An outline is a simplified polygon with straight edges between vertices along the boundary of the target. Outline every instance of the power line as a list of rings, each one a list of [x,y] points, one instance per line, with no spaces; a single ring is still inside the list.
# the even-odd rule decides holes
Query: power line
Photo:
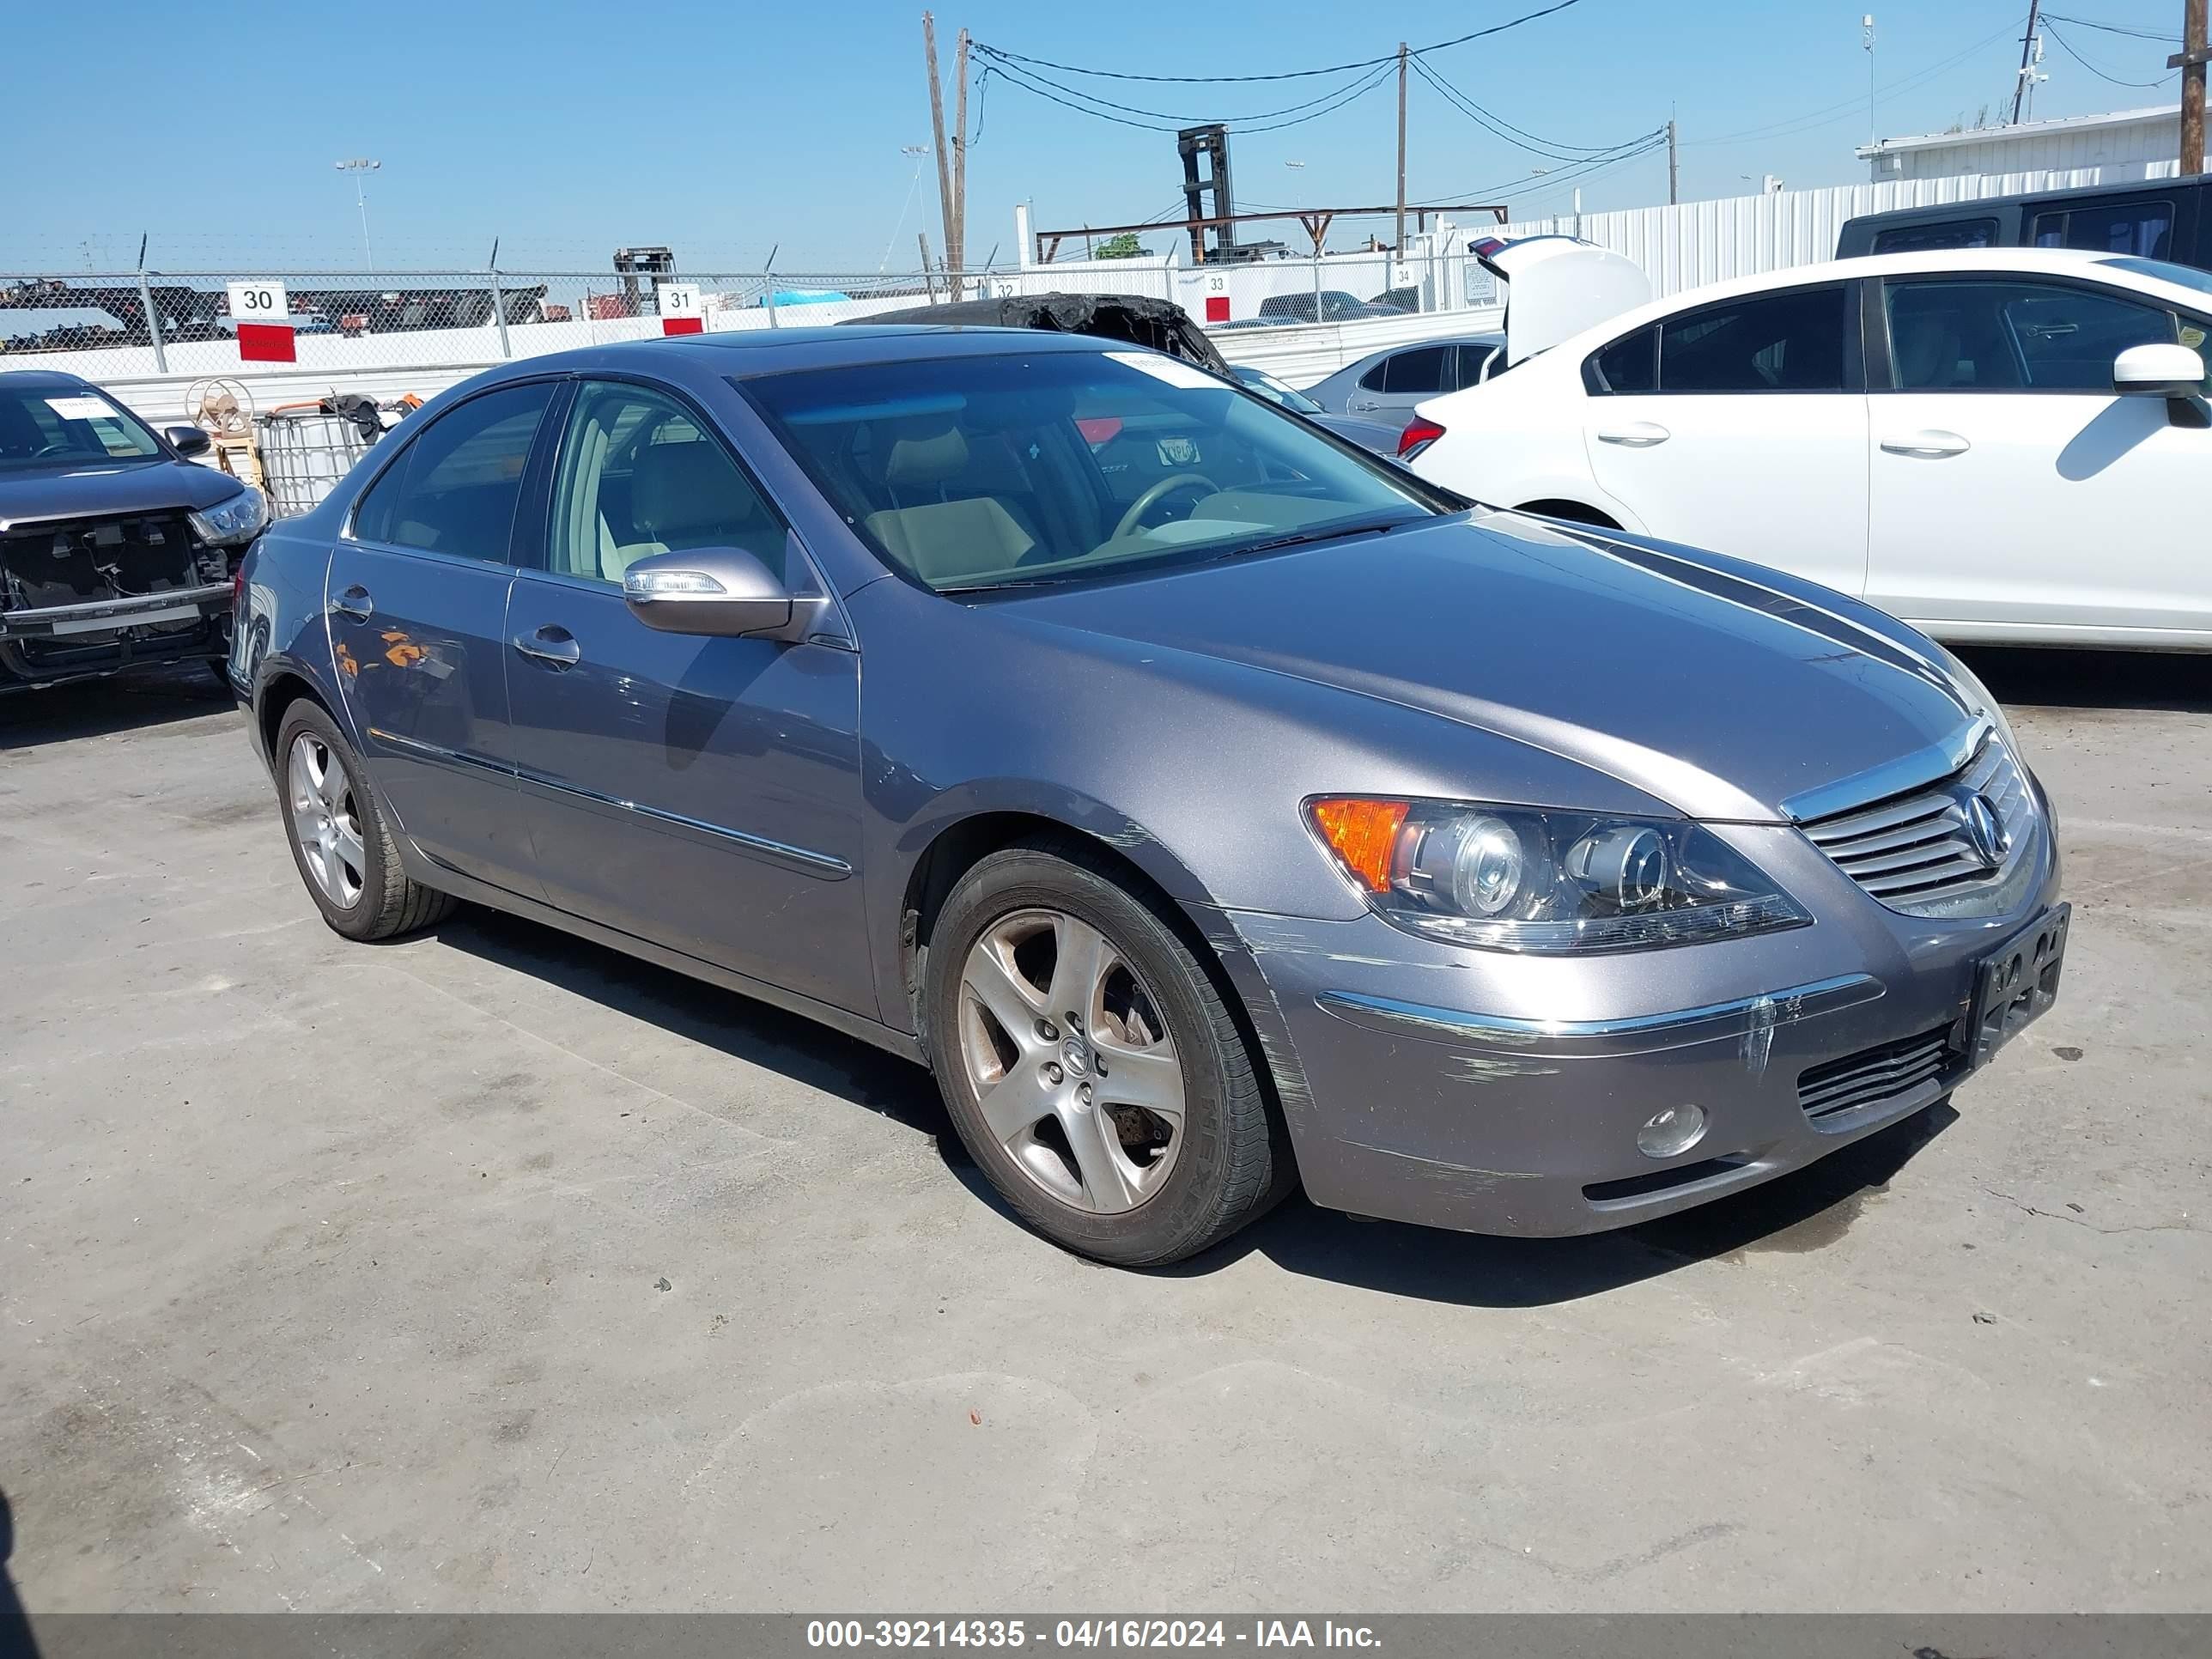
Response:
[[[1075,112],[1140,131],[1171,133],[1191,123],[1171,118],[1165,122],[1133,118],[1079,102],[1003,63],[994,63],[988,70],[1034,94]],[[1286,119],[1241,127],[1239,131],[1248,135],[1280,130],[1327,116],[1372,90],[1387,80],[1395,62],[1395,56],[1358,82],[1325,96],[1322,106]]]
[[[1325,67],[1258,75],[1229,76],[1164,76],[1102,70],[1042,59],[976,42],[973,49],[1000,62],[1010,60],[1066,73],[1127,81],[1194,84],[1221,84],[1278,81],[1338,74],[1397,64],[1397,53]],[[1417,49],[1416,55],[1440,51],[1494,35],[1569,9],[1581,0],[1557,0],[1555,3],[1494,25]]]
[[[1763,139],[1792,137],[1851,116],[1866,106],[1867,100],[1853,98],[1760,126],[1687,143],[1685,147],[1714,147]],[[2008,23],[1941,61],[1892,82],[1881,89],[1873,101],[1882,104],[1927,82],[2009,33],[2014,25]]]
[[[2154,30],[2114,24],[2046,12],[2042,14],[2045,19],[2124,36],[2169,44],[2180,45],[2180,37]]]
[[[1660,128],[1638,146],[1617,155],[1600,157],[1553,171],[1532,181],[1522,176],[1492,184],[1448,192],[1418,203],[1408,201],[1408,208],[1432,209],[1471,202],[1489,203],[1509,200],[1516,197],[1586,181],[1601,172],[1662,149],[1665,143],[1664,130]]]
[[[1177,128],[1212,121],[1243,127],[1243,124],[1268,120],[1314,108],[1349,90],[1350,81],[1319,95],[1285,107],[1240,115],[1184,114],[1122,104],[1066,84],[1032,70],[1018,72],[1030,80],[1085,103],[1129,114],[1174,124]],[[1014,72],[994,65],[986,67],[985,78],[995,71],[1012,78]]]
[[[2045,30],[2078,64],[2100,78],[2117,86],[2138,89],[2156,89],[2173,77],[2170,76],[2151,82],[2129,81],[2112,75],[2092,61],[2070,43],[2059,31],[2051,26],[2053,20],[2047,13],[2045,16]]]
[[[1462,113],[1510,145],[1531,154],[1565,162],[1603,156],[1643,141],[1649,134],[1608,146],[1586,146],[1543,139],[1503,121],[1458,90],[1416,57],[1411,60],[1413,68]]]

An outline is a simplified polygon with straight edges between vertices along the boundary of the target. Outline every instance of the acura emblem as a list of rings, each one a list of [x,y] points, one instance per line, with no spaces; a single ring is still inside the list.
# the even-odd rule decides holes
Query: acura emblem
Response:
[[[1962,804],[1964,833],[1969,844],[1985,871],[1996,869],[2008,848],[2008,835],[1997,811],[1985,795],[1975,793]]]

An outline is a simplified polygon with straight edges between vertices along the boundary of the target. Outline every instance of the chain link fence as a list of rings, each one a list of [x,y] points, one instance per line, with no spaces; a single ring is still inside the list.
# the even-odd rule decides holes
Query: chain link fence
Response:
[[[945,301],[1063,291],[1135,293],[1174,301],[1209,329],[1262,329],[1450,310],[1491,303],[1486,281],[1453,234],[1401,259],[1380,252],[1185,266],[1168,258],[1077,261],[965,274],[702,272],[665,269],[596,271],[222,271],[0,275],[0,369],[53,368],[101,383],[287,371],[307,374],[457,368],[660,333],[823,325]]]

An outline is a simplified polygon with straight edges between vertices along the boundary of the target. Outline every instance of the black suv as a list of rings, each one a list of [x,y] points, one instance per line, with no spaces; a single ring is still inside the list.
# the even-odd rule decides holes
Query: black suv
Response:
[[[1984,198],[1886,211],[1850,218],[1841,229],[1836,257],[1990,246],[2042,246],[2083,249],[2212,269],[2212,181],[2195,178]]]
[[[170,427],[161,436],[90,383],[59,372],[0,372],[0,693],[105,674],[136,665],[204,659],[220,673],[234,605],[233,575],[240,555],[268,521],[262,492],[186,458],[209,450],[208,434],[191,427]]]

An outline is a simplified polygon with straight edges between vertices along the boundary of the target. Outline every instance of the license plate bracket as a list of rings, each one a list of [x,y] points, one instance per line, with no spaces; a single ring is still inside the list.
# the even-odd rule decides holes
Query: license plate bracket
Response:
[[[2070,919],[2070,904],[2063,903],[2039,916],[1982,960],[1977,968],[1975,990],[1966,1034],[1966,1057],[1972,1069],[1979,1070],[2008,1039],[2049,1009],[2057,998]]]

